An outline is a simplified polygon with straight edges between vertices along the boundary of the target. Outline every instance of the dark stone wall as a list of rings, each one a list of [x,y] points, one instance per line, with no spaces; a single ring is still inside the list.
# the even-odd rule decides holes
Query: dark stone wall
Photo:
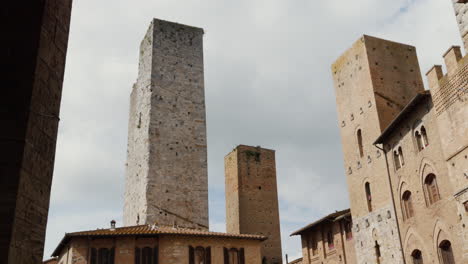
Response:
[[[2,4],[1,21],[3,36],[1,43],[2,60],[1,67],[3,88],[0,100],[0,263],[41,263],[42,261],[46,226],[54,161],[61,95],[69,30],[72,0],[42,0],[38,1],[8,1]]]

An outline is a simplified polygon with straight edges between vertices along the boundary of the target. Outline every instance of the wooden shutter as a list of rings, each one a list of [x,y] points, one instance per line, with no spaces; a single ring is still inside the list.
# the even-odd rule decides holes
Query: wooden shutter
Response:
[[[245,259],[244,248],[242,248],[238,251],[239,253],[239,264],[245,264]]]
[[[413,204],[412,203],[412,197],[410,193],[410,197],[409,195],[407,202],[408,210],[408,216],[410,217],[414,216]]]
[[[91,251],[90,264],[97,264],[97,252],[96,248],[92,248]]]
[[[206,249],[205,247],[205,264],[211,264],[211,247],[207,247]]]
[[[191,246],[189,246],[189,264],[194,264],[194,248]]]
[[[229,253],[227,248],[224,248],[224,264],[229,264]]]
[[[153,253],[153,262],[154,264],[158,264],[159,256],[158,247],[155,247]]]
[[[437,187],[435,179],[432,179],[432,181],[430,185],[430,186],[431,197],[432,203],[434,203],[439,200]]]
[[[141,264],[141,260],[140,262],[141,257],[140,255],[141,253],[140,248],[136,247],[135,250],[135,264]]]
[[[113,248],[115,247],[111,248],[109,256],[109,262],[110,264],[114,264],[115,256],[115,248]]]

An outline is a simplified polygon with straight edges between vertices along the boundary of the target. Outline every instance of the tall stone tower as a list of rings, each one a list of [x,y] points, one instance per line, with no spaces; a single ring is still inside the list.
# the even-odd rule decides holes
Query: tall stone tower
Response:
[[[465,49],[468,53],[468,4],[468,0],[451,0],[453,4],[457,21],[457,23],[459,27],[460,33],[464,43]]]
[[[261,253],[262,252],[263,263],[272,264],[278,264],[282,263],[282,258],[280,228],[277,187],[276,175],[275,154],[274,150],[265,149],[258,147],[239,145],[230,153],[225,158],[226,211],[227,233],[254,234],[266,235],[269,238],[263,242]]]
[[[368,36],[363,36],[332,65],[337,107],[348,186],[356,240],[356,250],[358,263],[399,263],[403,259],[399,232],[390,185],[390,178],[387,171],[385,152],[373,145],[382,132],[418,92],[424,91],[423,84],[415,48],[411,46],[388,41]]]
[[[130,107],[124,214],[124,225],[146,224],[155,223],[161,225],[175,225],[193,228],[208,229],[208,189],[207,166],[206,131],[204,88],[203,51],[203,33],[202,29],[154,19],[151,24],[140,46],[139,75],[131,93]]]

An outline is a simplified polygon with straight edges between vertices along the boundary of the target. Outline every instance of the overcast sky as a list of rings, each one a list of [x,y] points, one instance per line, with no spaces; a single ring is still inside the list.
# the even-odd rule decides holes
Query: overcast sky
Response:
[[[442,64],[442,54],[453,44],[462,45],[450,0],[355,0],[351,1],[301,0],[126,0],[75,0],[73,6],[58,139],[45,251],[47,259],[66,232],[109,227],[110,220],[115,219],[118,225],[122,225],[122,216],[126,154],[129,96],[137,75],[139,44],[153,17],[204,28],[205,83],[208,139],[210,230],[225,232],[224,172],[223,157],[239,143],[276,149],[277,172],[279,195],[283,254],[289,254],[291,260],[302,255],[299,237],[289,237],[289,233],[326,214],[349,207],[330,66],[333,61],[363,34],[367,34],[417,46],[423,75],[434,64]]]

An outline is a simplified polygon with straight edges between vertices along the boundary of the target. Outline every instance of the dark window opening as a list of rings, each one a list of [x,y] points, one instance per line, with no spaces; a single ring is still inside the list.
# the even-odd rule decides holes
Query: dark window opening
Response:
[[[147,247],[142,248],[136,247],[135,250],[135,264],[158,264],[158,260],[159,258],[158,253],[158,249],[156,246],[155,248]]]
[[[353,238],[352,229],[352,222],[350,221],[346,221],[348,222],[345,222],[344,226],[345,232],[345,236],[347,240],[349,240]]]
[[[115,249],[113,248],[110,249],[106,248],[101,248],[97,249],[95,248],[91,248],[90,264],[112,264],[114,263],[114,259]]]
[[[423,264],[423,260],[421,251],[416,249],[416,250],[413,251],[411,255],[412,261],[413,264]]]
[[[421,129],[422,142],[425,148],[426,147],[429,145],[429,144],[426,130],[424,126],[422,126]]]
[[[327,233],[327,240],[328,248],[330,249],[334,249],[334,241],[333,232],[331,228]]]
[[[372,196],[370,187],[370,183],[368,181],[365,185],[365,191],[368,208],[368,211],[371,212],[372,212]]]
[[[381,255],[380,246],[376,240],[375,243],[375,252],[376,260],[377,264],[380,264],[381,262]]]
[[[447,240],[445,240],[441,242],[439,246],[439,253],[441,261],[442,264],[455,264],[455,262],[451,246],[451,243]]]
[[[363,142],[361,129],[358,129],[357,133],[357,137],[359,150],[360,157],[363,157],[364,155],[363,146]]]

